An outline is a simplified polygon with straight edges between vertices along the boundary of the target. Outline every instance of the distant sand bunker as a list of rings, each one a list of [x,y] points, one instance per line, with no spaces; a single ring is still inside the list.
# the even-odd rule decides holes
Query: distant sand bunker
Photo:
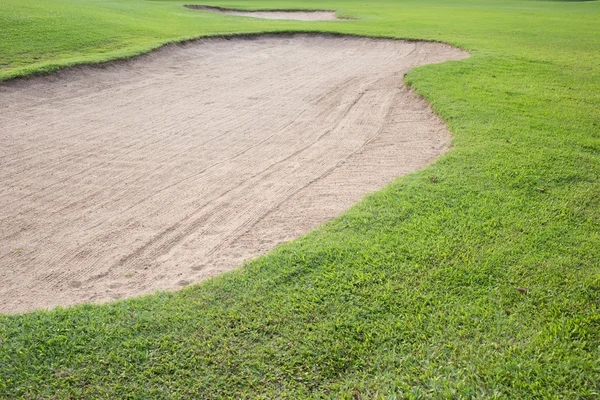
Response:
[[[207,39],[184,45],[172,45],[142,57],[97,67],[79,67],[48,76],[0,84],[0,312],[16,312],[91,301],[99,302],[182,287],[239,266],[245,260],[264,254],[276,244],[294,239],[344,211],[366,195],[388,184],[396,177],[425,166],[447,148],[449,133],[425,102],[402,86],[402,75],[415,66],[465,58],[465,53],[445,44],[313,35],[275,35],[228,39]]]
[[[292,20],[307,21],[339,20],[337,19],[335,11],[325,10],[316,10],[312,11],[308,10],[274,10],[252,11],[247,11],[210,6],[196,5],[183,5],[187,8],[210,12],[214,12],[224,14],[256,18],[267,19]]]

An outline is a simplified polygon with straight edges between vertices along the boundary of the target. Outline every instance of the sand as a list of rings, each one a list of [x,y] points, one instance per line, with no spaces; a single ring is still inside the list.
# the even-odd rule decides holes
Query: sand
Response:
[[[308,11],[298,10],[292,10],[288,11],[284,10],[248,11],[217,7],[198,5],[184,5],[184,7],[208,12],[214,12],[222,14],[265,19],[291,20],[304,21],[317,21],[338,20],[335,11],[323,10]]]
[[[182,45],[171,45],[136,59],[93,67],[76,67],[56,74],[0,84],[0,312],[11,313],[89,302],[102,302],[186,286],[231,269],[313,229],[403,174],[422,168],[448,148],[450,134],[424,101],[402,86],[402,75],[414,66],[464,58],[468,54],[444,44],[312,35],[272,35],[230,39],[205,39]]]

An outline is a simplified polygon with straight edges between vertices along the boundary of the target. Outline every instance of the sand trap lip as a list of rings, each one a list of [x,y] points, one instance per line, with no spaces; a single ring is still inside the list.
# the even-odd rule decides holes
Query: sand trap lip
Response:
[[[184,5],[184,7],[192,9],[229,15],[267,19],[287,20],[308,21],[319,21],[344,20],[336,17],[336,12],[331,10],[260,10],[252,11],[201,5]]]
[[[0,232],[0,312],[9,313],[89,302],[102,302],[185,286],[239,266],[243,261],[263,254],[279,243],[293,239],[336,216],[366,195],[388,184],[394,178],[425,166],[446,149],[450,134],[424,101],[402,86],[402,75],[415,66],[465,58],[467,53],[445,44],[309,34],[203,39],[181,45],[171,45],[144,56],[105,65],[76,67],[56,74],[0,83]]]

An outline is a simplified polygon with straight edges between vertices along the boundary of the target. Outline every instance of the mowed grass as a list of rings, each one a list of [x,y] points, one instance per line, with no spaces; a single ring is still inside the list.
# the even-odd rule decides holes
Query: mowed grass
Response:
[[[231,273],[176,293],[165,293],[98,306],[88,305],[22,315],[0,316],[0,397],[108,398],[599,398],[600,384],[600,2],[426,0],[422,1],[260,1],[186,2],[245,8],[329,8],[361,20],[311,23],[264,21],[185,10],[182,1],[118,1],[6,0],[0,3],[0,75],[3,79],[82,62],[106,60],[144,52],[163,43],[201,35],[269,31],[322,31],[446,41],[471,51],[471,59],[414,69],[404,81],[428,99],[454,133],[454,149],[428,168],[395,181],[323,227]]]

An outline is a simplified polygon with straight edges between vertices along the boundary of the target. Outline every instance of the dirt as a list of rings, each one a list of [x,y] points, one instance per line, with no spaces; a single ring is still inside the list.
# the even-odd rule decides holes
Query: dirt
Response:
[[[306,21],[315,21],[338,20],[335,11],[325,10],[306,11],[304,10],[276,10],[254,11],[248,11],[216,7],[197,5],[186,5],[183,7],[209,12],[214,12],[222,14],[256,18],[267,19],[289,20]]]
[[[450,136],[442,122],[431,111],[427,103],[402,85],[403,74],[415,66],[465,58],[468,54],[444,44],[312,35],[272,35],[230,39],[206,39],[183,45],[173,45],[129,61],[67,70],[54,75],[0,83],[0,312],[11,313],[89,302],[102,302],[182,287],[227,271],[313,229],[400,176],[421,168],[447,150]]]

